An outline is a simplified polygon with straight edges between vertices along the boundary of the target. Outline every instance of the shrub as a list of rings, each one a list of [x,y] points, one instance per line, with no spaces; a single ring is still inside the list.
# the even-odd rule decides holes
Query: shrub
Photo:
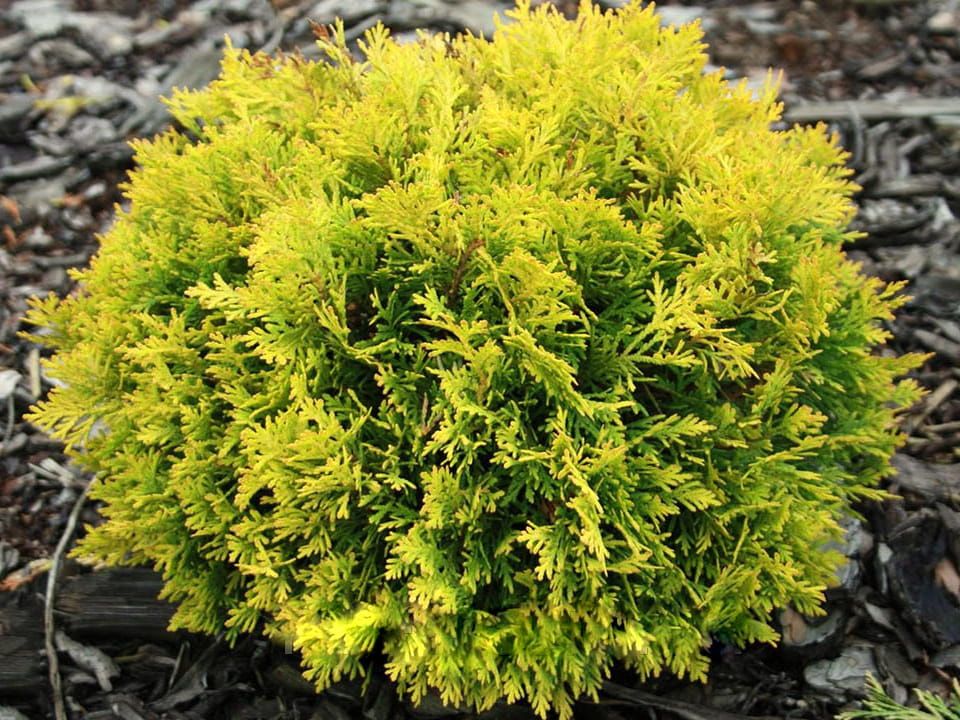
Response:
[[[870,675],[866,682],[867,697],[860,709],[840,713],[835,720],[960,720],[960,682],[952,678],[949,695],[945,699],[932,692],[917,688],[913,689],[916,704],[920,707],[910,708],[897,702],[887,694],[883,686],[877,679]]]
[[[736,643],[776,640],[769,612],[787,604],[815,613],[835,562],[821,547],[852,500],[872,496],[898,438],[892,412],[916,395],[914,384],[893,382],[917,360],[876,356],[898,288],[862,276],[840,251],[854,207],[842,152],[821,128],[772,131],[780,111],[771,87],[760,98],[706,70],[699,28],[661,29],[651,7],[603,14],[586,3],[577,22],[522,4],[494,39],[431,37],[400,47],[379,27],[366,35],[363,63],[351,61],[340,29],[320,44],[333,63],[227,52],[221,77],[204,91],[178,93],[171,107],[186,130],[135,143],[139,165],[125,189],[129,200],[73,297],[36,302],[30,320],[48,330],[51,374],[64,381],[33,414],[93,471],[105,521],[83,540],[80,551],[113,564],[151,564],[163,573],[178,627],[237,635],[259,628],[294,640],[317,687],[363,672],[376,656],[414,702],[434,687],[446,702],[486,708],[500,698],[528,700],[538,713],[568,716],[575,697],[594,694],[615,660],[640,672],[704,677],[711,634]]]

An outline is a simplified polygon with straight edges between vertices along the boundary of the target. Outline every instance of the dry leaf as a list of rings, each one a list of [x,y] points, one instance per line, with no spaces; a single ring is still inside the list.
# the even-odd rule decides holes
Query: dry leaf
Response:
[[[960,599],[960,576],[955,565],[950,559],[945,557],[939,561],[935,567],[934,572],[936,583],[947,590],[958,599]]]
[[[30,562],[25,566],[7,575],[0,583],[0,592],[7,592],[15,590],[20,587],[31,582],[38,576],[47,571],[52,562],[47,558],[41,558]]]
[[[13,220],[15,224],[19,225],[22,220],[18,205],[15,200],[4,195],[0,195],[0,207],[7,211]]]

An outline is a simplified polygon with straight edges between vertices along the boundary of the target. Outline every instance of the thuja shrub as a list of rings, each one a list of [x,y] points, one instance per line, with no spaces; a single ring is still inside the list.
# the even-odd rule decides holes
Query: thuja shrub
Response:
[[[854,209],[843,153],[822,128],[770,129],[781,113],[771,87],[760,98],[708,71],[699,28],[662,29],[653,10],[636,4],[606,15],[585,3],[574,23],[550,9],[520,6],[493,39],[426,37],[397,46],[380,27],[365,36],[363,62],[352,61],[340,30],[320,43],[332,63],[228,51],[220,78],[204,91],[178,93],[171,108],[184,129],[135,144],[139,165],[125,189],[129,200],[73,296],[36,302],[30,318],[55,352],[48,371],[62,382],[32,414],[94,472],[105,521],[86,536],[79,551],[110,564],[150,564],[163,573],[166,597],[178,603],[174,626],[235,637],[258,628],[293,641],[317,687],[364,672],[377,658],[413,702],[434,688],[446,702],[485,708],[504,697],[567,717],[577,696],[594,695],[615,661],[648,677],[664,671],[702,679],[711,636],[738,644],[776,640],[769,613],[785,604],[815,614],[835,562],[823,549],[852,500],[874,497],[898,438],[892,414],[916,395],[915,384],[895,382],[917,360],[876,355],[898,289],[864,277],[840,250]]]

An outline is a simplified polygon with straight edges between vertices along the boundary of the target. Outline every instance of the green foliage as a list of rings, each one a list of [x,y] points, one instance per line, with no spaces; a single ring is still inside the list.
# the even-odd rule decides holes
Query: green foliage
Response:
[[[81,552],[114,564],[151,564],[163,573],[178,627],[237,636],[259,627],[293,640],[318,687],[362,672],[379,653],[404,693],[416,700],[435,687],[447,702],[485,708],[504,696],[568,718],[574,698],[594,694],[615,660],[647,676],[666,671],[701,679],[711,634],[739,643],[776,640],[768,615],[787,603],[814,614],[835,564],[821,549],[853,499],[875,496],[898,438],[892,413],[917,396],[914,384],[893,382],[917,361],[875,355],[899,289],[862,276],[840,250],[854,207],[842,153],[822,129],[770,130],[780,111],[772,87],[760,99],[705,69],[699,28],[661,29],[650,7],[604,14],[585,3],[575,24],[549,9],[518,8],[493,39],[430,37],[399,47],[378,27],[366,36],[364,63],[351,61],[340,30],[321,44],[332,63],[227,52],[221,77],[204,91],[178,93],[172,109],[190,134],[172,132],[135,145],[140,165],[125,189],[130,200],[72,297],[37,302],[29,319],[49,331],[50,373],[64,382],[32,414],[98,475],[94,491],[107,520],[82,542]]]
[[[920,708],[909,708],[901,705],[887,695],[882,686],[873,676],[867,676],[867,697],[861,709],[842,713],[837,716],[837,720],[960,720],[960,683],[953,679],[951,696],[949,702],[931,692],[918,689],[913,690]]]

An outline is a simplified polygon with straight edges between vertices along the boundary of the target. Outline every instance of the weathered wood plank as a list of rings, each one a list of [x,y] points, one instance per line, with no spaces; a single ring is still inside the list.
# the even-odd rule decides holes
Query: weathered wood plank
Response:
[[[160,576],[152,570],[141,568],[119,568],[80,575],[65,579],[57,592],[56,603],[58,622],[68,634],[89,637],[106,635],[112,637],[146,637],[168,634],[167,627],[174,612],[174,605],[156,599],[163,585]]]
[[[859,100],[814,102],[787,107],[782,118],[789,123],[806,123],[820,121],[836,121],[848,119],[871,121],[890,119],[919,118],[952,115],[960,115],[960,98],[911,98],[897,101],[887,100]]]
[[[138,568],[120,568],[76,575],[63,578],[55,596],[56,625],[75,639],[109,638],[113,639],[134,638],[156,639],[172,636],[166,629],[175,608],[171,604],[156,599],[163,584],[159,575],[151,570]],[[0,594],[0,694],[32,692],[46,683],[44,646],[43,599],[36,590],[45,580],[45,576],[36,580],[30,586],[11,593]]]
[[[45,683],[46,675],[45,670],[43,620],[43,605],[34,597],[30,598],[24,597],[15,599],[0,608],[0,694],[30,692]]]

